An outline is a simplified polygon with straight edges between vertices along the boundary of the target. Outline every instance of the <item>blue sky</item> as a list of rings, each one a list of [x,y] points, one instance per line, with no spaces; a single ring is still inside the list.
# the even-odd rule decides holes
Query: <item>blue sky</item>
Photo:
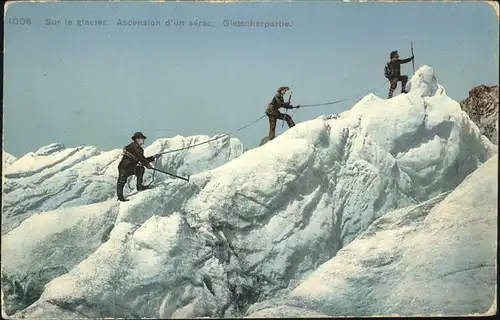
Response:
[[[5,24],[4,86],[4,149],[17,157],[52,142],[62,142],[68,147],[93,144],[104,150],[120,148],[128,142],[133,132],[141,131],[148,136],[148,144],[159,138],[180,135],[217,134],[233,130],[261,116],[278,86],[287,85],[292,87],[294,104],[319,103],[346,98],[351,99],[341,104],[300,110],[294,115],[297,123],[328,113],[338,113],[351,107],[359,94],[384,83],[383,67],[391,50],[398,49],[403,59],[410,55],[410,39],[414,42],[416,68],[426,63],[435,68],[439,82],[446,87],[448,95],[457,100],[463,99],[474,85],[498,83],[498,20],[491,4],[470,2],[458,3],[351,3],[327,2],[221,3],[76,2],[68,1],[52,3],[14,3],[8,7],[6,18],[31,17],[31,25]],[[209,20],[215,25],[211,28],[125,27],[116,26],[117,19],[186,20]],[[286,20],[292,24],[287,28],[228,28],[221,26],[224,19],[265,21]],[[267,119],[237,134],[248,148],[254,147],[267,133]],[[107,19],[107,27],[75,27],[76,19]],[[45,26],[45,18],[61,19],[61,26]],[[384,86],[373,92],[385,98],[388,88]],[[411,63],[403,66],[403,72],[412,75]],[[64,18],[75,20],[73,26],[64,26]],[[279,122],[277,132],[283,131]]]

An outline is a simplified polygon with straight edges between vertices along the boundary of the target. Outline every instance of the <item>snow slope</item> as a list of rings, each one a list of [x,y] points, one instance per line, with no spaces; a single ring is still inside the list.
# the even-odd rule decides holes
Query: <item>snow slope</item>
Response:
[[[35,152],[31,152],[20,158],[4,171],[5,181],[3,188],[3,216],[2,233],[4,233],[35,212],[39,212],[74,206],[96,203],[114,198],[116,193],[117,166],[122,154],[121,149],[103,152],[92,146],[85,146],[74,148],[65,148],[63,144],[55,143],[41,148]],[[226,137],[198,147],[179,152],[166,154],[161,157],[156,165],[160,169],[179,175],[187,175],[214,168],[242,154],[243,146],[237,139]],[[202,136],[184,137],[178,136],[174,138],[157,140],[145,149],[145,155],[149,156],[159,152],[181,148],[208,140],[209,136]],[[147,185],[152,179],[152,173],[148,169],[144,181]],[[157,173],[154,181],[162,181],[170,177]],[[130,178],[130,186],[135,190],[135,178]],[[127,186],[125,190],[125,194],[132,192]]]
[[[241,316],[254,303],[289,293],[297,284],[360,235],[376,220],[388,212],[427,201],[453,189],[496,152],[496,147],[481,135],[477,127],[436,81],[433,70],[428,66],[420,68],[411,81],[412,92],[387,100],[369,95],[339,117],[322,117],[299,124],[260,148],[256,148],[217,168],[194,175],[189,183],[168,179],[154,189],[135,195],[130,202],[103,207],[82,205],[74,210],[88,213],[80,223],[55,227],[56,218],[44,219],[46,215],[67,219],[71,214],[59,209],[30,217],[3,237],[3,246],[15,248],[1,256],[7,262],[2,265],[8,314],[20,311],[16,316],[87,317],[154,317]],[[56,244],[87,226],[89,231],[83,235],[79,244],[70,241],[66,254]],[[43,225],[44,231],[31,240],[23,240],[34,224]],[[64,266],[61,272],[43,273],[43,265]],[[38,300],[38,293],[26,298],[30,288],[45,288]],[[114,214],[114,226],[103,231],[96,226],[105,226]],[[26,270],[31,258],[36,256],[38,262]],[[33,254],[43,247],[44,256]],[[97,235],[101,233],[102,244],[98,246]],[[77,257],[69,259],[68,251]],[[27,272],[37,276],[24,277]],[[300,306],[294,312],[303,312]]]
[[[402,316],[421,315],[457,315],[480,314],[495,312],[496,284],[498,156],[494,156],[471,175],[451,193],[444,193],[424,203],[393,211],[380,218],[358,238],[340,251],[335,257],[322,265],[311,275],[292,291],[288,297],[277,301],[268,301],[252,307],[249,317],[286,317],[297,316],[293,309],[303,310],[298,316],[310,315],[312,311],[330,316],[364,316],[397,314]]]

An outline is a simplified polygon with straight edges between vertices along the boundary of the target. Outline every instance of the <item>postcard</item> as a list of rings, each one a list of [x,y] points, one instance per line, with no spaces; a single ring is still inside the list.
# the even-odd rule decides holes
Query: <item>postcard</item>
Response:
[[[4,37],[1,288],[3,318],[29,318],[254,318],[496,315],[499,37],[498,3],[477,2],[221,1],[68,1],[20,2],[5,4]]]

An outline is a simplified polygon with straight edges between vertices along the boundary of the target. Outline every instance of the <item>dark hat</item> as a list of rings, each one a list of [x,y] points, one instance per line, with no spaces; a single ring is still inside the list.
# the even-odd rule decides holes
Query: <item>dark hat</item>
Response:
[[[147,137],[142,134],[144,133],[140,132],[136,132],[131,138],[133,140],[141,138],[143,139],[147,139]]]
[[[291,89],[287,86],[282,86],[278,88],[277,92],[281,92],[283,90],[289,90]]]
[[[395,50],[390,53],[390,57],[391,59],[395,57],[398,53],[398,52],[399,51]]]

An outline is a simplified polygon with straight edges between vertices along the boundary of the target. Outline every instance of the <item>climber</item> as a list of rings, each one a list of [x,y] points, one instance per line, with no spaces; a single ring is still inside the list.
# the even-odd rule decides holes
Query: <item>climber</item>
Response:
[[[295,124],[291,117],[287,114],[284,114],[279,111],[280,108],[291,109],[296,108],[300,108],[300,106],[293,107],[289,102],[284,102],[284,95],[290,88],[286,86],[281,86],[283,87],[278,88],[277,92],[274,96],[272,100],[269,104],[265,112],[269,119],[269,132],[268,141],[275,139],[275,132],[277,121],[278,119],[286,121],[289,128],[295,126]]]
[[[400,81],[402,85],[401,93],[407,93],[406,89],[406,85],[408,81],[408,75],[401,75],[401,69],[400,65],[407,63],[413,60],[415,56],[405,59],[399,59],[398,51],[392,51],[390,54],[390,61],[386,65],[384,70],[384,74],[386,78],[390,80],[390,88],[388,96],[388,99],[392,98],[398,82]]]
[[[150,187],[142,185],[143,177],[145,171],[144,167],[151,169],[150,161],[151,162],[160,157],[159,153],[147,158],[144,155],[144,151],[143,147],[146,137],[141,132],[137,132],[130,138],[134,141],[123,148],[123,156],[118,166],[119,176],[118,174],[117,191],[118,200],[123,202],[128,200],[124,198],[123,191],[124,191],[124,187],[127,182],[128,177],[135,174],[137,178],[137,182],[136,185],[137,191],[142,191],[147,189]]]

